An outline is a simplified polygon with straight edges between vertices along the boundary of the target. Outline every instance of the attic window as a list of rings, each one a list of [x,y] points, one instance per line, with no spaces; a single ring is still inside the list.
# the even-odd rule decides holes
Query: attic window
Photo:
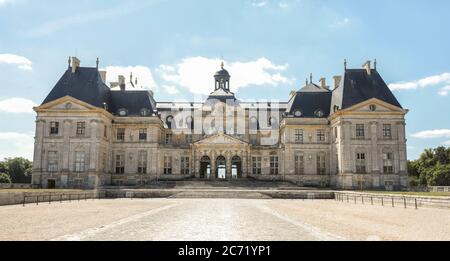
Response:
[[[150,114],[150,110],[146,108],[144,108],[140,110],[140,115],[144,117],[147,116],[151,115]]]
[[[315,111],[315,115],[317,118],[321,118],[324,117],[324,113],[322,109],[319,109]]]
[[[128,112],[126,109],[123,108],[118,110],[118,115],[122,117],[127,116]]]
[[[375,112],[377,108],[376,105],[370,105],[369,107],[370,111],[374,112],[374,110]]]
[[[65,104],[65,108],[67,109],[71,109],[72,107],[72,103],[69,102]]]
[[[303,115],[301,110],[297,110],[294,112],[294,116],[297,117],[301,117]]]

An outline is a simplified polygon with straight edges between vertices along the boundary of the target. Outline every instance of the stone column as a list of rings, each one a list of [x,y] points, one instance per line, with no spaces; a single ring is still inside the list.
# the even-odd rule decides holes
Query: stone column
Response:
[[[70,147],[70,139],[72,127],[71,129],[72,120],[64,120],[63,123],[64,127],[63,128],[63,138],[64,142],[63,144],[62,163],[62,169],[63,173],[64,171],[68,172],[69,171],[69,167]]]
[[[33,170],[41,172],[43,167],[42,161],[43,141],[45,128],[45,124],[46,124],[45,120],[40,119],[36,121],[35,146],[34,144],[34,147]]]
[[[405,129],[405,125],[406,125],[404,121],[400,121],[402,122],[397,122],[398,138],[398,143],[399,145],[398,150],[399,158],[398,156],[399,164],[399,172],[403,174],[407,172],[407,149],[406,144]]]
[[[97,171],[98,151],[98,120],[91,120],[90,123],[90,153],[89,170],[92,171]]]
[[[224,156],[226,157],[226,180],[231,180],[232,178],[232,163],[231,159],[233,154],[232,153],[228,151],[229,152],[226,152]]]
[[[376,122],[370,122],[371,134],[371,162],[372,168],[368,171],[371,173],[380,173],[380,170],[378,158],[378,123]]]
[[[210,176],[212,180],[215,180],[216,178],[216,154],[213,150],[211,153],[211,150],[208,154],[210,158],[211,162],[211,167]]]
[[[351,122],[347,121],[343,122],[341,137],[342,145],[342,156],[341,165],[343,173],[349,173],[353,172],[353,164],[354,160],[352,156],[351,158],[352,153],[351,146],[352,126]]]

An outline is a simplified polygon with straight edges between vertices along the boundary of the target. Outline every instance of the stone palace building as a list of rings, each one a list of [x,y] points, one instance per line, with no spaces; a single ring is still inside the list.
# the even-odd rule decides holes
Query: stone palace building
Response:
[[[156,180],[225,180],[242,179],[293,182],[301,186],[325,187],[351,189],[370,188],[391,190],[407,187],[407,163],[405,129],[405,116],[408,111],[401,106],[376,69],[368,60],[361,69],[346,69],[341,76],[335,76],[333,84],[328,87],[323,77],[318,84],[312,82],[312,75],[302,88],[291,92],[286,102],[273,102],[263,101],[247,102],[241,101],[230,91],[231,77],[223,64],[211,83],[211,93],[205,100],[196,102],[157,102],[151,91],[133,88],[138,81],[119,76],[118,82],[106,84],[106,73],[95,67],[80,67],[80,61],[72,56],[68,68],[40,106],[34,108],[37,114],[33,174],[33,186],[48,188],[94,188],[102,186],[144,186]]]

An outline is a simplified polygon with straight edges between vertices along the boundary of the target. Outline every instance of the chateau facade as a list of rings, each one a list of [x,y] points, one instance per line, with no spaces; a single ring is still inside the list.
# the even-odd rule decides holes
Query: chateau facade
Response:
[[[69,61],[69,67],[40,106],[34,108],[37,114],[32,183],[35,187],[54,188],[94,188],[104,186],[144,186],[156,180],[183,180],[188,179],[215,180],[251,179],[273,181],[290,181],[302,186],[326,187],[348,189],[370,188],[391,190],[407,187],[407,163],[405,129],[405,116],[407,112],[396,99],[376,69],[368,62],[364,64],[362,69],[346,69],[341,76],[335,76],[332,86],[327,86],[324,77],[316,85],[310,77],[303,87],[287,96],[287,102],[241,102],[230,90],[231,76],[223,66],[215,75],[211,93],[204,101],[192,102],[156,102],[151,91],[132,89],[137,82],[131,76],[128,82],[120,75],[117,83],[106,84],[106,72],[99,71],[98,67],[80,67],[80,61],[73,56]]]

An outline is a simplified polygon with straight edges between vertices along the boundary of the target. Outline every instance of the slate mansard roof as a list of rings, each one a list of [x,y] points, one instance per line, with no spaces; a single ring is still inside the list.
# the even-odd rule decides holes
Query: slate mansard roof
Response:
[[[146,109],[153,113],[153,110],[156,109],[156,103],[149,91],[143,90],[121,91],[111,90],[102,80],[97,68],[78,67],[75,73],[72,73],[71,68],[67,69],[66,71],[45,99],[42,104],[50,102],[66,96],[70,96],[77,99],[99,108],[105,108],[104,104],[106,104],[106,108],[111,114],[116,114],[119,109],[126,109],[129,115],[140,115],[141,109]]]
[[[297,111],[301,111],[301,117],[310,118],[321,117],[325,118],[337,110],[346,109],[370,99],[375,98],[400,108],[402,107],[376,69],[371,69],[369,74],[366,69],[346,69],[338,86],[333,90],[316,85],[311,81],[291,96],[286,108],[285,114],[292,117]],[[69,67],[42,103],[45,104],[63,97],[69,96],[100,108],[106,108],[111,114],[117,114],[120,109],[125,109],[128,116],[134,116],[141,115],[142,109],[147,109],[151,116],[158,108],[151,92],[146,90],[111,90],[103,81],[97,68],[78,67],[75,72]],[[217,89],[209,95],[204,104],[212,105],[218,101],[225,102],[229,99],[238,104],[241,102],[229,90]],[[318,116],[318,110],[322,115]],[[164,110],[164,106],[159,109]]]

